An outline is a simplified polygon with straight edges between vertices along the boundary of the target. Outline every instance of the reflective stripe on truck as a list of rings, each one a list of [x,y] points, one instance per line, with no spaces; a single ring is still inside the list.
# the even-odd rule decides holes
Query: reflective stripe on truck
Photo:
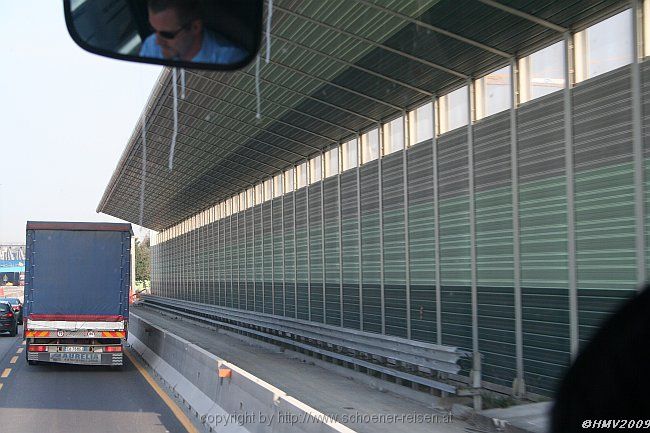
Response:
[[[121,338],[126,338],[126,331],[107,331],[87,330],[74,332],[55,330],[40,331],[29,330],[25,331],[25,338]]]
[[[25,333],[25,337],[30,338],[45,337],[49,337],[50,335],[50,331],[35,331],[27,330]],[[56,335],[56,331],[54,331],[55,337]]]
[[[125,334],[127,334],[123,331],[102,331],[101,333],[101,337],[106,338],[125,338]]]

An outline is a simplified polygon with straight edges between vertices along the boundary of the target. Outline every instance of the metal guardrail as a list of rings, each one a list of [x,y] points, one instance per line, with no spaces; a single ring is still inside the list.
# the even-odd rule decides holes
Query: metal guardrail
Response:
[[[457,374],[460,370],[459,361],[472,357],[472,353],[455,347],[432,344],[395,337],[336,327],[329,325],[273,315],[150,295],[141,297],[145,305],[192,319],[204,321],[226,329],[252,334],[278,343],[295,347],[382,373],[391,376],[437,389],[451,394],[464,395],[478,395],[478,388],[459,388],[454,385],[399,369],[398,364],[421,371],[420,366],[441,373]],[[377,363],[378,359],[385,361],[381,364]]]

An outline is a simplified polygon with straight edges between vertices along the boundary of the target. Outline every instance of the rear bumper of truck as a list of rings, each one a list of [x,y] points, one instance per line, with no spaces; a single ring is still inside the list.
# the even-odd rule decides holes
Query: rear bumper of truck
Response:
[[[27,360],[41,362],[87,365],[119,366],[123,365],[123,356],[122,352],[104,353],[78,353],[56,352],[27,352]]]
[[[123,321],[88,321],[84,322],[72,320],[34,320],[31,314],[27,319],[24,331],[24,337],[26,341],[26,361],[68,364],[118,366],[123,365],[123,344],[128,335],[126,320],[116,315]],[[79,319],[79,316],[69,316],[43,317],[37,317],[41,319]],[[89,319],[97,319],[97,316],[88,316]]]

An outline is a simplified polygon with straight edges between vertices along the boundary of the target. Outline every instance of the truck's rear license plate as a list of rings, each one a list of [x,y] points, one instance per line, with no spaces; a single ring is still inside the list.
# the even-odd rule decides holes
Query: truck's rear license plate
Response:
[[[101,355],[98,353],[68,353],[62,352],[56,353],[50,353],[50,361],[55,362],[78,362],[97,363],[101,363]]]
[[[88,348],[89,347],[77,346],[66,346],[62,348],[64,352],[85,352],[89,351]]]

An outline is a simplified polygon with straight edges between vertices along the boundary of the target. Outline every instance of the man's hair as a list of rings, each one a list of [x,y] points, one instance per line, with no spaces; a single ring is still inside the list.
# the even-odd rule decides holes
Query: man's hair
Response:
[[[181,23],[187,23],[191,21],[202,17],[200,0],[148,0],[148,7],[151,12],[158,13],[171,8],[176,9],[178,17]]]

